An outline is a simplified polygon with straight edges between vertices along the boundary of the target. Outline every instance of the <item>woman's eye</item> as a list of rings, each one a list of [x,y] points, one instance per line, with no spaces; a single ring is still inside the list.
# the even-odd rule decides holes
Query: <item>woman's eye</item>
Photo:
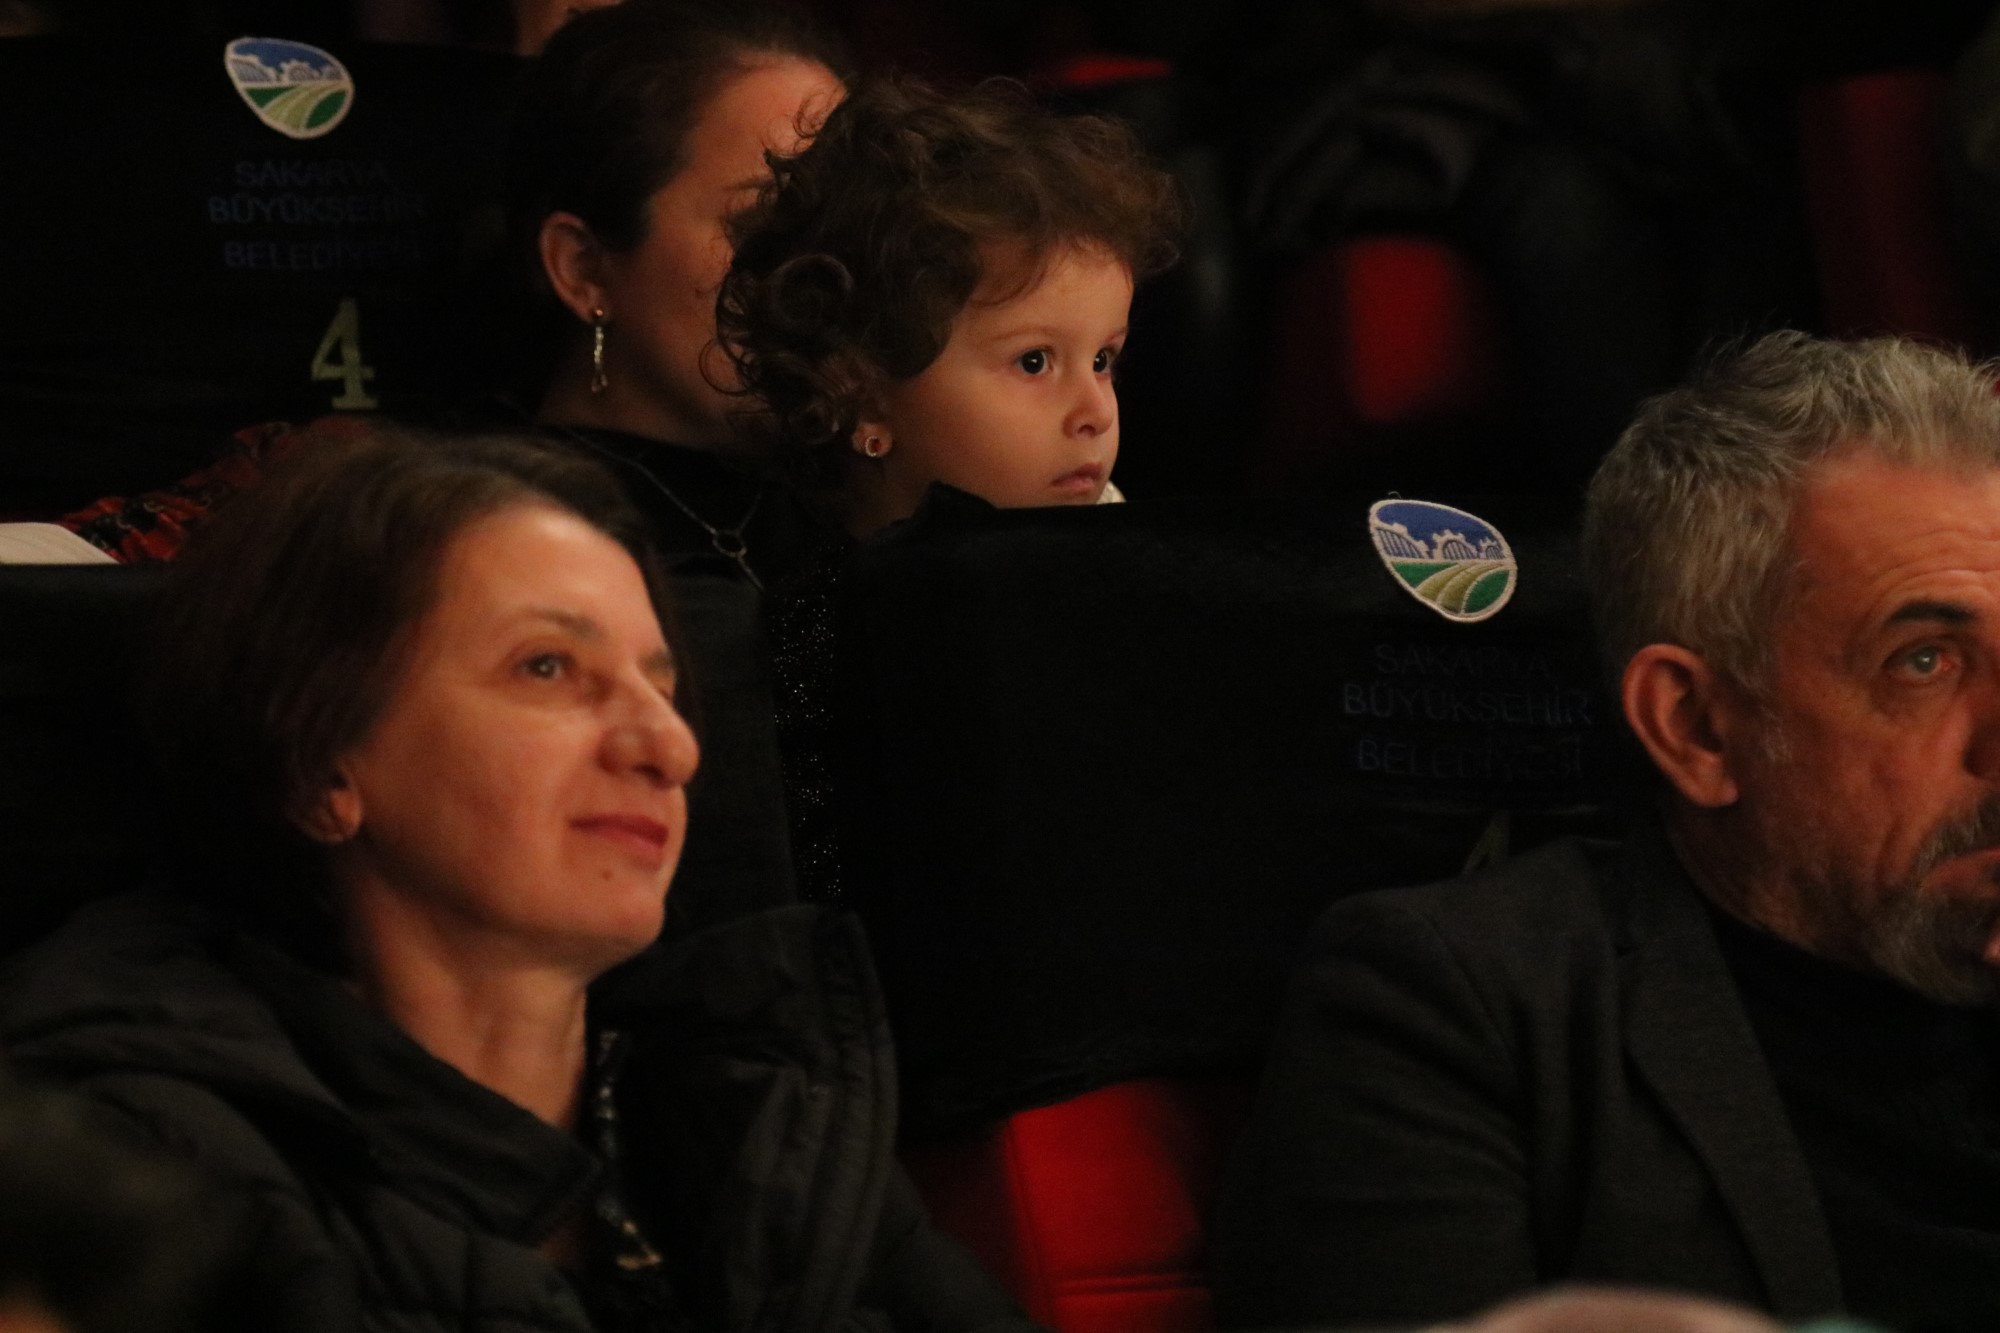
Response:
[[[570,660],[567,655],[553,652],[536,654],[524,660],[519,667],[522,673],[538,680],[558,680],[565,676],[569,670]]]
[[[1048,367],[1049,359],[1045,349],[1034,349],[1023,354],[1016,360],[1019,367],[1029,375],[1041,375]]]
[[[1093,361],[1093,370],[1098,374],[1103,374],[1109,372],[1119,356],[1116,348],[1105,348],[1098,351]]]

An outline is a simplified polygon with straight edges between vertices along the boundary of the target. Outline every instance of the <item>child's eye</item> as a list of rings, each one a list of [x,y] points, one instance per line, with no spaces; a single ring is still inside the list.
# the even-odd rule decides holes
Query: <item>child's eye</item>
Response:
[[[1024,372],[1030,375],[1039,375],[1048,369],[1049,359],[1045,349],[1035,349],[1022,354],[1016,362]]]
[[[1119,349],[1107,347],[1099,350],[1093,360],[1093,369],[1096,374],[1103,374],[1109,372],[1119,356]]]

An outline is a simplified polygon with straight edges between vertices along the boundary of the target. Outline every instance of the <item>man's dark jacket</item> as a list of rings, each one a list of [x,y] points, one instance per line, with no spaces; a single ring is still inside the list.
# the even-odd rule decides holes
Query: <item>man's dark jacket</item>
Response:
[[[1559,842],[1490,872],[1428,887],[1362,895],[1337,905],[1318,923],[1290,997],[1250,1134],[1236,1160],[1218,1219],[1214,1271],[1219,1318],[1233,1327],[1409,1323],[1459,1316],[1533,1286],[1560,1281],[1642,1284],[1715,1295],[1796,1319],[1838,1310],[1843,1298],[1829,1234],[1807,1167],[1720,952],[1703,902],[1657,832],[1617,849]]]
[[[598,1193],[603,1165],[574,1139],[439,1062],[325,976],[181,903],[135,895],[91,906],[12,967],[0,989],[0,1044],[21,1072],[59,1081],[117,1109],[170,1149],[193,1156],[244,1214],[208,1221],[242,1229],[270,1328],[302,1333],[341,1330],[585,1330],[592,1326],[573,1288],[536,1248]],[[592,1001],[593,1018],[626,1034],[617,1091],[624,1198],[664,1257],[681,1310],[668,1325],[731,1333],[831,1333],[844,1329],[1017,1333],[1032,1328],[964,1253],[932,1231],[893,1161],[894,1075],[880,1000],[859,927],[840,916],[801,906],[768,912],[700,933],[629,971]]]

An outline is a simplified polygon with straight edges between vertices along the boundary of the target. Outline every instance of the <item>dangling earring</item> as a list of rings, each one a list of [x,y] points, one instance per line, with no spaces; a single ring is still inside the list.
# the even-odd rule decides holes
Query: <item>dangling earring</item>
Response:
[[[592,373],[589,388],[592,395],[601,395],[608,387],[604,356],[608,319],[603,307],[594,307],[591,312],[592,342]]]
[[[870,434],[857,447],[859,453],[872,460],[877,460],[885,456],[889,451],[890,446],[881,436]]]

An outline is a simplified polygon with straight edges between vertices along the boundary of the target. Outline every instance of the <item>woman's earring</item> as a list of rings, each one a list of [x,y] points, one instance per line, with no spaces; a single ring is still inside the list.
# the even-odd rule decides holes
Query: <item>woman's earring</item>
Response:
[[[604,356],[608,318],[603,308],[597,306],[591,310],[592,344],[592,373],[589,388],[592,395],[601,395],[608,387]]]
[[[890,445],[880,435],[870,434],[857,447],[858,451],[866,457],[872,460],[878,460],[886,455],[889,451]]]

